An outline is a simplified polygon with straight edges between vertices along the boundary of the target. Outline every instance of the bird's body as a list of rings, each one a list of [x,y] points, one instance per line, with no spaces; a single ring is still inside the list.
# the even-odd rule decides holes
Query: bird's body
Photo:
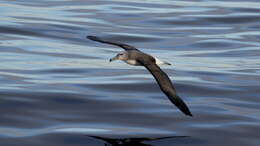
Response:
[[[132,59],[125,60],[126,63],[130,65],[138,66],[142,66],[142,64],[140,64],[137,60],[133,59]],[[162,61],[155,57],[153,57],[155,60],[155,64],[160,65],[171,65],[167,62]]]
[[[135,60],[126,60],[125,62],[130,65],[139,66],[140,66],[142,65]]]
[[[126,44],[119,43],[103,40],[97,37],[93,36],[87,36],[87,38],[91,40],[118,46],[126,50],[124,51],[119,53],[114,57],[110,59],[110,61],[117,60],[121,60],[127,63],[127,64],[139,66],[144,66],[153,75],[161,89],[168,97],[172,103],[176,105],[183,113],[187,115],[192,116],[192,115],[187,106],[177,94],[175,89],[171,81],[165,72],[161,70],[159,66],[157,65],[164,65],[162,64],[171,65],[167,62],[162,61],[157,58],[150,55],[142,52],[134,47]]]

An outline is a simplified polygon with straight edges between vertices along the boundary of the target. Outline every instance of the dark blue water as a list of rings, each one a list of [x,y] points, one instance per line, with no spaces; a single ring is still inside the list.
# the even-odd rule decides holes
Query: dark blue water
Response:
[[[184,145],[215,146],[223,145],[250,146],[259,146],[260,130],[260,41],[260,2],[254,0],[244,1],[187,0],[183,1],[160,0],[142,1],[135,0],[128,2],[121,0],[19,0],[15,1],[0,0],[0,36],[0,145],[25,146],[85,146],[122,145],[161,146]],[[188,105],[195,117],[188,117],[181,113],[167,98],[161,91],[150,73],[143,67],[130,66],[122,62],[109,63],[109,59],[123,49],[98,43],[85,39],[86,35],[97,35],[106,39],[127,43],[135,46],[142,50],[174,65],[161,67],[170,77],[174,83],[178,93]]]

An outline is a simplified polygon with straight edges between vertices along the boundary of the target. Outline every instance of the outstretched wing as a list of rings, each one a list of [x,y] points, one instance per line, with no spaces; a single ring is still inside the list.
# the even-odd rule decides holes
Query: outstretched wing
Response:
[[[189,109],[182,99],[178,96],[174,87],[172,83],[166,73],[162,71],[159,67],[159,66],[154,63],[145,63],[144,61],[140,60],[139,62],[149,70],[150,72],[154,77],[159,85],[161,90],[167,95],[170,101],[180,109],[183,113],[187,115],[192,116],[191,111],[190,113]]]
[[[126,44],[125,44],[114,42],[109,41],[100,39],[99,37],[93,36],[87,36],[88,39],[99,42],[109,44],[118,46],[126,50],[139,50],[134,47]]]

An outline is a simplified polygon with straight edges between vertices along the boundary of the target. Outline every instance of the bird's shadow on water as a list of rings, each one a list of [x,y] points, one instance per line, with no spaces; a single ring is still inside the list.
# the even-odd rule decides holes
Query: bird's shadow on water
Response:
[[[149,138],[144,137],[136,138],[112,138],[96,136],[87,136],[90,137],[100,140],[104,141],[104,146],[154,146],[151,144],[146,144],[142,142],[144,142],[160,140],[165,139],[172,139],[183,138],[187,138],[191,136],[171,136],[165,137]]]

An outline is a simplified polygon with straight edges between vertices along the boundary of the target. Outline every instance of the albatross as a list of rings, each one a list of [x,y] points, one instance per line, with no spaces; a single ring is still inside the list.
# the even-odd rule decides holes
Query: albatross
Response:
[[[117,60],[121,60],[127,63],[128,64],[138,66],[144,66],[153,76],[157,82],[160,88],[174,105],[178,107],[180,111],[182,111],[185,115],[189,116],[193,116],[192,115],[189,109],[182,99],[178,96],[176,91],[171,81],[166,73],[160,69],[159,65],[170,65],[170,63],[163,61],[162,61],[157,58],[143,52],[132,46],[126,44],[104,40],[98,37],[94,36],[87,36],[88,39],[102,43],[113,45],[123,48],[126,51],[120,52],[114,57],[110,59],[110,62]]]

